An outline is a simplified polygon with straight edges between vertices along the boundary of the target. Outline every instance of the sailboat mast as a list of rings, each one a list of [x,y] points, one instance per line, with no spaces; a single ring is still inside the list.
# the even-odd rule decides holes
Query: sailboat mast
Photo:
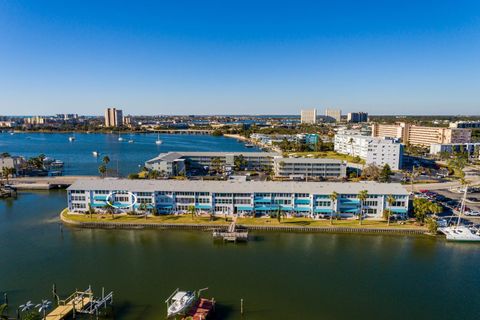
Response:
[[[464,212],[465,208],[465,204],[467,195],[468,186],[466,183],[464,189],[464,194],[462,200],[460,211],[457,223],[457,227],[459,226],[461,219],[462,216]]]

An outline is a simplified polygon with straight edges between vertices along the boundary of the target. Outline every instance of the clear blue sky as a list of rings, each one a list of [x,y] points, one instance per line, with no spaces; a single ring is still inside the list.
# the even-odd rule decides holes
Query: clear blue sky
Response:
[[[0,0],[0,114],[48,114],[70,112],[85,114],[101,114],[106,106],[117,106],[132,114],[297,114],[301,108],[338,107],[344,112],[362,110],[375,114],[480,114],[480,1],[387,1],[249,1],[85,1],[26,1]]]

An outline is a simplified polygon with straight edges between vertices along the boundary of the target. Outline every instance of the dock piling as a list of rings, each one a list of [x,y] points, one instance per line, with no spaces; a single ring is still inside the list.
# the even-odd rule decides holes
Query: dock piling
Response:
[[[240,299],[241,307],[241,313],[243,316],[244,312],[244,300],[243,299],[244,298]]]

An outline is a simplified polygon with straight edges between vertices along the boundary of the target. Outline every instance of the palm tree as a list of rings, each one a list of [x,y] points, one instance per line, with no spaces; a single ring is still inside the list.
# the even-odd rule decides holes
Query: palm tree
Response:
[[[368,198],[368,191],[366,190],[361,190],[357,196],[357,197],[360,201],[360,207],[359,220],[359,224],[362,225],[363,212],[363,208],[365,200]]]
[[[395,197],[391,195],[389,195],[386,200],[388,204],[389,208],[388,207],[388,212],[387,225],[390,225],[390,220],[392,211],[391,208],[396,201]]]
[[[90,216],[90,219],[92,219],[92,216],[95,212],[95,210],[89,202],[88,207],[88,212]]]
[[[336,216],[336,214],[335,205],[338,198],[338,193],[335,191],[333,191],[330,195],[329,197],[331,201],[331,205],[330,222],[331,226],[333,223],[333,218],[334,212]]]
[[[105,169],[103,174],[104,174],[105,177],[107,172],[107,167],[110,161],[110,159],[107,155],[105,156],[104,156],[102,160],[103,166]]]
[[[196,210],[194,205],[190,205],[189,207],[188,205],[188,211],[191,215],[192,216],[192,220],[193,220],[196,213]]]
[[[102,162],[103,164],[108,165],[110,161],[110,159],[107,155],[103,157]]]
[[[145,203],[141,203],[139,206],[139,210],[144,212],[145,219],[147,219],[147,205]]]
[[[112,219],[114,219],[115,208],[108,204],[107,203],[104,207],[104,209],[107,214],[111,214]]]
[[[104,178],[106,173],[107,168],[105,167],[107,166],[103,164],[99,166],[98,170],[102,177]]]

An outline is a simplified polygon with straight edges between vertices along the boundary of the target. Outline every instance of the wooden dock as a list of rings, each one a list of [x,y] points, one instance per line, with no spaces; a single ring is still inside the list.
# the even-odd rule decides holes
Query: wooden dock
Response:
[[[76,297],[67,302],[63,305],[58,306],[46,316],[45,320],[60,320],[64,319],[73,313],[74,307],[76,312],[80,311],[87,305],[91,302],[91,298],[88,296],[83,297]]]
[[[205,320],[213,311],[214,313],[215,306],[215,302],[213,299],[211,300],[203,298],[200,298],[196,303],[190,310],[182,320],[190,319],[195,320]]]
[[[247,229],[241,230],[238,229],[236,225],[236,217],[235,217],[232,222],[229,226],[227,230],[223,229],[217,229],[213,231],[213,238],[216,239],[223,239],[223,241],[227,242],[248,241],[248,231]]]

